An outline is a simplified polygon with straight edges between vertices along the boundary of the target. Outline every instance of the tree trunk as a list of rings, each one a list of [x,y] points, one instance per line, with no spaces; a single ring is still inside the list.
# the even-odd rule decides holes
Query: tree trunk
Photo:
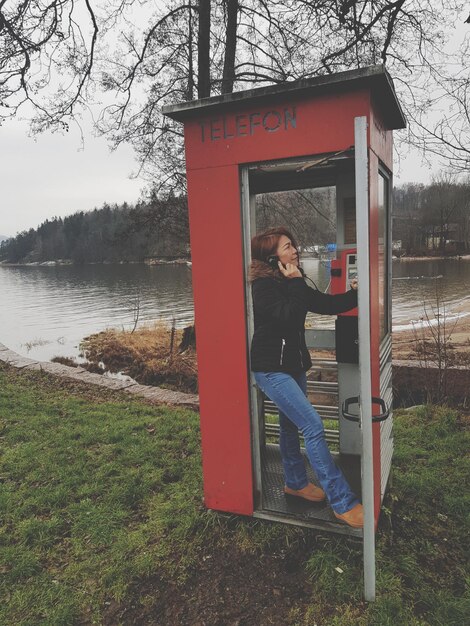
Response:
[[[235,67],[236,43],[238,15],[239,4],[238,0],[225,0],[227,12],[226,38],[223,74],[221,90],[222,93],[232,93],[235,79]]]
[[[210,7],[210,0],[199,0],[199,16],[198,39],[198,98],[210,97]]]
[[[187,93],[186,97],[188,101],[193,100],[194,96],[194,78],[193,55],[193,29],[192,0],[189,0],[188,27],[188,74]]]

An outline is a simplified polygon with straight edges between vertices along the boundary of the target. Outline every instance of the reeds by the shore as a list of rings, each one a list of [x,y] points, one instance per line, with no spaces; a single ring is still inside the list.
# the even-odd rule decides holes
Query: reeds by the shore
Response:
[[[162,322],[158,322],[151,325],[143,326],[133,332],[122,330],[111,329],[89,336],[81,342],[80,347],[83,354],[90,362],[97,364],[102,363],[106,371],[115,372],[121,372],[130,376],[139,383],[164,387],[181,391],[193,393],[197,392],[197,359],[194,344],[182,349],[183,330],[169,326]]]

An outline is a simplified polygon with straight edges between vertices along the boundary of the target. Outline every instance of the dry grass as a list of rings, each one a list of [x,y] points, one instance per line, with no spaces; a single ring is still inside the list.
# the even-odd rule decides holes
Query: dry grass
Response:
[[[195,348],[191,346],[182,352],[180,346],[183,336],[183,330],[169,327],[163,323],[159,322],[149,326],[143,326],[133,332],[110,329],[90,336],[84,339],[80,345],[81,351],[86,358],[93,363],[103,363],[107,371],[114,372],[121,372],[130,376],[139,383],[162,386],[167,388],[190,392],[197,392],[197,362]]]

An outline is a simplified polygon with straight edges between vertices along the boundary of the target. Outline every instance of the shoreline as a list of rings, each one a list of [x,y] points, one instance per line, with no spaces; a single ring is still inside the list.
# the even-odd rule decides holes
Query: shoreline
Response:
[[[442,255],[420,256],[403,256],[399,257],[395,256],[392,256],[392,261],[413,261],[436,260],[470,260],[470,254],[459,255],[455,254],[456,255]]]
[[[394,382],[394,399],[398,406],[410,406],[424,402],[426,398],[432,398],[436,389],[440,389],[443,383],[446,400],[461,403],[466,401],[468,397],[470,366],[467,353],[467,359],[460,360],[453,357],[442,366],[438,364],[431,354],[424,358],[416,352],[406,355],[398,356],[395,344],[393,348],[392,367]],[[0,362],[19,370],[30,370],[48,373],[61,378],[127,393],[152,404],[174,406],[199,411],[199,394],[190,392],[185,388],[165,388],[155,384],[142,381],[119,379],[77,367],[57,362],[45,362],[23,357],[0,342]],[[316,402],[329,405],[329,398],[324,398],[321,394],[316,396]],[[437,398],[443,399],[438,394]]]
[[[126,260],[113,261],[91,262],[75,263],[69,259],[59,259],[40,262],[10,262],[0,260],[0,266],[11,267],[37,267],[83,265],[155,265],[178,264],[184,264],[192,266],[191,257],[179,257],[175,259],[171,259],[158,257],[147,258],[142,261]],[[401,262],[443,260],[455,260],[459,261],[464,260],[470,260],[470,253],[463,255],[447,255],[425,256],[392,256],[392,262]],[[305,259],[317,257],[310,257],[304,256]]]
[[[175,264],[191,266],[191,261],[189,257],[187,258],[166,259],[160,258],[151,258],[140,261],[112,261],[94,262],[74,263],[73,261],[66,259],[60,259],[52,261],[20,263],[22,262],[11,263],[6,261],[0,261],[0,266],[9,267],[43,267],[66,266],[100,265],[147,265],[151,266],[156,265],[173,265]]]
[[[100,374],[90,372],[79,366],[75,367],[49,361],[41,361],[23,357],[0,342],[0,361],[19,370],[26,370],[43,371],[56,376],[94,385],[112,390],[122,391],[139,397],[151,403],[187,408],[197,411],[199,410],[199,395],[168,389],[153,385],[144,385],[132,380],[120,380]]]

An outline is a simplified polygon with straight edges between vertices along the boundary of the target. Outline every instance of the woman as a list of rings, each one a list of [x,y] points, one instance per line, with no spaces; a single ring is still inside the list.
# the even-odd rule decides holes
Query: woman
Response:
[[[357,497],[351,490],[341,471],[334,462],[325,440],[323,424],[318,413],[306,398],[306,372],[312,365],[305,341],[305,318],[308,311],[323,314],[339,314],[357,306],[357,280],[351,282],[352,289],[341,295],[328,295],[309,287],[306,283],[300,266],[297,245],[291,234],[284,226],[267,230],[253,237],[251,244],[252,262],[250,269],[250,279],[252,287],[255,329],[251,347],[251,366],[257,385],[278,406],[280,418],[280,446],[285,478],[284,493],[318,503],[327,498],[337,518],[354,528],[361,528],[363,524],[363,509]],[[309,483],[300,449],[299,429],[302,433],[309,461],[322,488]]]

